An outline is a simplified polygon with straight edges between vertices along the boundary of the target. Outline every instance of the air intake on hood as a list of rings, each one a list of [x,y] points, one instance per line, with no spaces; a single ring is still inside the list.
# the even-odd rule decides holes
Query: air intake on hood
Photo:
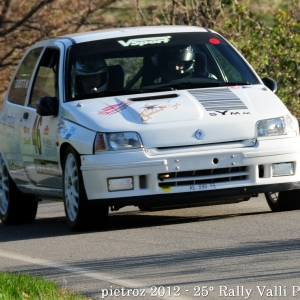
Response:
[[[230,89],[226,88],[219,88],[221,89],[207,90],[189,90],[190,95],[191,94],[202,104],[206,111],[227,110],[248,109],[241,99],[236,96]]]
[[[167,94],[167,95],[151,96],[145,97],[129,98],[126,100],[131,101],[139,101],[156,100],[172,98],[175,98],[179,96],[178,94]]]

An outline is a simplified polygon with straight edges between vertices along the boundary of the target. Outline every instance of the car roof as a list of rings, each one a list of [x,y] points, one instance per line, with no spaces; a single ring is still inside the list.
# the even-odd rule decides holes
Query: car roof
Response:
[[[55,38],[56,39],[71,39],[75,43],[80,43],[97,40],[115,38],[121,38],[131,36],[137,36],[151,34],[164,34],[191,32],[207,32],[209,31],[205,28],[197,26],[168,25],[162,26],[150,26],[130,27],[109,29],[92,31],[88,32],[78,33],[66,35]]]

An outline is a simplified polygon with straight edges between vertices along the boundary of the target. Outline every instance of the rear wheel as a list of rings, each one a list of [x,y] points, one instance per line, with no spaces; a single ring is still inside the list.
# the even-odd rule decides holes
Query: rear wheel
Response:
[[[14,182],[10,176],[6,167],[3,159],[0,154],[0,217],[1,221],[5,224],[15,224],[30,223],[34,221],[37,213],[38,202],[35,196],[22,193],[16,186]]]
[[[80,168],[80,159],[78,154],[72,147],[68,147],[65,152],[64,159],[63,175],[64,189],[64,204],[67,221],[72,230],[76,231],[94,228],[102,228],[106,225],[108,217],[108,206],[104,207],[97,207],[92,210],[89,206],[88,200],[86,194],[83,182],[82,174]]]
[[[300,190],[296,188],[296,190],[283,191],[277,192],[273,192],[265,193],[265,196],[268,204],[271,210],[275,212],[292,210],[296,210],[300,209]]]

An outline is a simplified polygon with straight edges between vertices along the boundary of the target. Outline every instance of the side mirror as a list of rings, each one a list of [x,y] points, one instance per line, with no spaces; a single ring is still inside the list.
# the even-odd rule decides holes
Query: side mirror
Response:
[[[266,77],[262,79],[263,82],[265,86],[269,88],[272,92],[276,94],[278,90],[277,82],[271,78],[270,77]]]
[[[57,98],[55,97],[50,97],[46,96],[48,97],[43,97],[39,99],[36,105],[36,110],[38,115],[43,116],[57,116],[58,114],[58,104],[59,102]]]

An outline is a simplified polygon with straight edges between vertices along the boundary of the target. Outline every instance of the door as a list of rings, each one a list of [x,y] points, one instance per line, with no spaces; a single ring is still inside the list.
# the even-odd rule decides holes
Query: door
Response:
[[[53,97],[58,97],[59,93],[58,88],[58,81],[60,50],[56,48],[46,48],[43,54],[37,69],[34,80],[27,109],[22,116],[22,121],[24,130],[21,132],[23,140],[27,142],[23,144],[22,151],[22,158],[27,174],[31,181],[35,186],[47,188],[61,189],[62,185],[62,177],[61,170],[59,166],[59,156],[57,136],[58,121],[56,117],[52,116],[41,116],[36,113],[36,105],[39,99],[46,96]]]
[[[34,72],[43,49],[42,47],[29,50],[24,56],[24,57],[15,73],[7,95],[7,102],[4,103],[4,111],[1,116],[1,128],[2,134],[5,138],[5,142],[1,146],[1,151],[11,175],[15,182],[20,185],[28,185],[30,181],[27,175],[22,159],[22,148],[31,141],[27,139],[26,133],[28,129],[21,119],[28,118],[28,113],[25,104]]]

